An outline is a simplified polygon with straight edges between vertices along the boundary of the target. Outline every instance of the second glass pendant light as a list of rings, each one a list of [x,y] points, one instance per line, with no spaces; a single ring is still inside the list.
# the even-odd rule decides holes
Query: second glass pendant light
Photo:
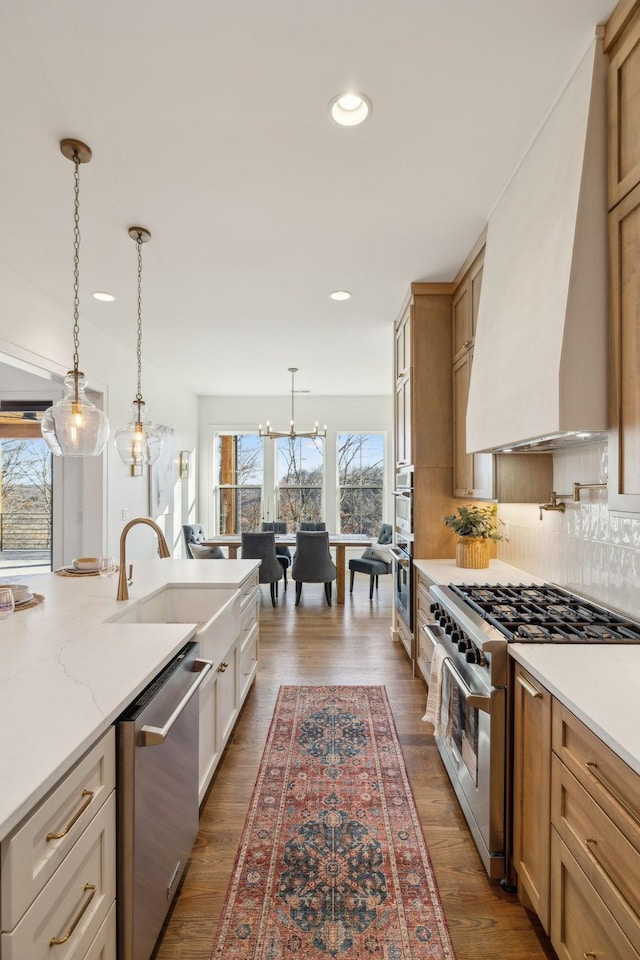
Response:
[[[137,282],[137,393],[132,405],[132,417],[128,424],[115,433],[115,442],[118,453],[123,462],[131,466],[131,472],[133,476],[143,475],[145,465],[154,463],[159,457],[162,447],[162,437],[148,417],[141,390],[142,370],[142,244],[151,239],[151,233],[144,227],[130,227],[128,231],[130,237],[136,242],[138,263]]]

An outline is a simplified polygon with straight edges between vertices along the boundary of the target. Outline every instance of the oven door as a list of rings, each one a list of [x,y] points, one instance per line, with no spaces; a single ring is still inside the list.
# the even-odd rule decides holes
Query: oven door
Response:
[[[440,727],[436,742],[488,874],[493,879],[501,879],[505,874],[505,689],[500,687],[485,687],[479,683],[473,672],[465,670],[466,664],[461,658],[456,660],[446,656],[443,662],[441,681]]]
[[[400,547],[396,546],[391,548],[393,564],[395,602],[396,609],[410,631],[413,627],[412,606],[412,563],[411,554]]]

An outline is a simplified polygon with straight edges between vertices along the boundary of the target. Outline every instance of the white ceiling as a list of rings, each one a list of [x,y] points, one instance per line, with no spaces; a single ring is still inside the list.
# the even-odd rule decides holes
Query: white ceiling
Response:
[[[73,167],[59,154],[58,141],[67,135],[86,141],[93,150],[93,162],[81,168],[81,318],[135,345],[135,244],[126,236],[129,224],[146,225],[154,237],[144,248],[144,357],[166,367],[199,394],[285,394],[290,390],[289,365],[301,368],[295,385],[318,394],[377,394],[389,392],[391,381],[391,327],[411,281],[451,280],[486,222],[489,212],[593,38],[594,29],[615,7],[613,0],[225,0],[4,0],[0,6],[0,81],[2,112],[0,260],[61,303],[71,303]],[[329,100],[350,88],[367,94],[374,107],[368,122],[357,128],[339,128],[328,119]],[[88,297],[92,290],[110,290],[119,299],[109,306]],[[327,295],[334,289],[350,289],[352,300],[336,304]]]

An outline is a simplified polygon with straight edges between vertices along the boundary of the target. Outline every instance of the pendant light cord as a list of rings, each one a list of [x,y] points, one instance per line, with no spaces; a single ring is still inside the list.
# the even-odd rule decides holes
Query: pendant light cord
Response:
[[[73,289],[74,293],[73,306],[74,323],[73,330],[74,351],[73,356],[74,373],[78,375],[79,365],[79,262],[80,240],[79,215],[79,173],[80,159],[77,151],[73,154],[74,170],[74,276]]]
[[[139,232],[136,240],[137,246],[138,269],[137,276],[137,389],[136,400],[138,403],[138,413],[140,413],[140,403],[142,399],[141,380],[142,382],[142,241],[142,237]]]

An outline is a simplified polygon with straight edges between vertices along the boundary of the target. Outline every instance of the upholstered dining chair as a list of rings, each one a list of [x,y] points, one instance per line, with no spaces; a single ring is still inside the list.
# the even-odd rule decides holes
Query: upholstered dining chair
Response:
[[[337,569],[331,557],[329,546],[329,534],[325,531],[299,531],[296,535],[296,550],[291,570],[292,577],[296,582],[296,597],[295,606],[299,604],[303,583],[324,583],[325,593],[328,605],[331,606],[332,584],[337,575]]]
[[[193,523],[195,524],[187,524],[182,526],[186,547],[186,554],[187,558],[200,559],[223,559],[225,554],[220,546],[211,547],[201,546],[206,537],[203,524]]]
[[[276,554],[283,569],[284,579],[284,589],[287,590],[287,572],[292,562],[291,552],[288,546],[276,542]],[[263,521],[261,527],[263,532],[273,531],[277,535],[282,535],[287,533],[287,524],[283,521]]]
[[[299,526],[299,530],[303,531],[320,532],[326,530],[326,522],[321,522],[301,521]]]
[[[276,607],[277,583],[283,576],[283,568],[278,559],[275,548],[275,534],[271,531],[262,532],[242,533],[241,538],[242,559],[258,559],[262,561],[259,570],[259,583],[269,583],[272,605]]]
[[[350,581],[350,594],[353,590],[355,572],[361,572],[366,574],[370,577],[369,592],[369,600],[373,599],[374,586],[378,590],[378,579],[380,575],[390,574],[392,570],[392,562],[389,547],[393,540],[393,532],[391,524],[382,524],[377,541],[370,548],[366,548],[361,557],[349,561]]]

